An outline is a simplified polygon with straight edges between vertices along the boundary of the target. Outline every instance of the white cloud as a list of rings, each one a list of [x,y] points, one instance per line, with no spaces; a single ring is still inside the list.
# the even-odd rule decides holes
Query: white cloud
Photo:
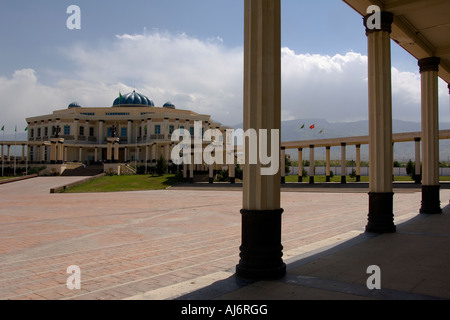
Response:
[[[110,106],[120,91],[124,93],[136,90],[152,99],[158,107],[170,100],[181,108],[212,115],[215,120],[232,125],[242,122],[243,58],[243,48],[227,48],[220,37],[201,40],[182,34],[176,35],[155,30],[143,35],[117,35],[111,43],[94,46],[79,45],[60,51],[77,66],[72,70],[65,70],[66,77],[62,77],[55,85],[49,86],[40,83],[38,75],[31,69],[17,70],[11,77],[0,77],[0,95],[2,99],[2,123],[24,123],[26,117],[49,113],[57,109],[63,109],[74,100],[85,106]],[[282,120],[313,118],[324,118],[331,122],[367,119],[367,57],[354,52],[334,56],[298,54],[288,48],[282,48]],[[394,67],[392,71],[393,87],[393,116],[398,119],[420,121],[420,74],[402,71]],[[442,80],[440,86],[441,120],[450,121],[448,109],[448,90]]]

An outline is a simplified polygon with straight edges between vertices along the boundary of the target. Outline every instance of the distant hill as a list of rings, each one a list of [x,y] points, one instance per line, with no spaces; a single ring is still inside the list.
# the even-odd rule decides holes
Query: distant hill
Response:
[[[368,120],[349,122],[336,122],[332,123],[322,119],[301,119],[297,120],[283,121],[281,125],[281,137],[282,141],[293,141],[334,138],[356,136],[363,136],[368,135]],[[415,154],[414,143],[398,143],[394,145],[394,154],[395,160],[402,161],[407,161],[414,158]],[[421,123],[398,120],[393,120],[393,133],[416,132],[421,131]],[[444,140],[440,142],[440,157],[441,161],[450,161],[450,140]],[[340,159],[341,155],[339,146],[331,148],[331,155],[332,159]],[[347,158],[351,160],[356,158],[355,148],[349,146],[347,149]],[[323,147],[322,149],[317,149],[315,153],[317,159],[325,160],[325,151]],[[362,146],[361,151],[361,156],[363,160],[368,160],[368,146]],[[446,130],[450,129],[450,122],[440,123],[440,130]],[[297,160],[298,156],[296,151],[288,151],[292,159]],[[309,150],[304,150],[304,159],[308,159],[309,155]],[[236,129],[242,128],[242,124],[233,127]],[[314,129],[309,128],[314,125]]]

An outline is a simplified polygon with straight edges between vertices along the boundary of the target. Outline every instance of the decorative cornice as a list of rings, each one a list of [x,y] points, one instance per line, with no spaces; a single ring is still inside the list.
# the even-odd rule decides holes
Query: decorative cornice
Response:
[[[429,58],[424,58],[419,60],[418,63],[420,69],[420,73],[430,71],[434,71],[438,72],[439,70],[440,58],[438,57],[427,57]]]
[[[389,12],[381,11],[380,13],[379,11],[381,21],[380,22],[380,28],[370,28],[367,26],[367,22],[370,17],[377,13],[370,14],[366,15],[363,19],[364,26],[366,27],[366,35],[367,35],[374,32],[383,31],[390,33],[392,32],[392,24],[394,20],[394,16],[393,13]]]

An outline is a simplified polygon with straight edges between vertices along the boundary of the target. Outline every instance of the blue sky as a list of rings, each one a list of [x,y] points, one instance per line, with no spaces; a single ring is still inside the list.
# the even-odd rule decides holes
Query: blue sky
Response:
[[[0,108],[8,108],[2,123],[24,123],[24,118],[65,108],[73,100],[85,106],[109,106],[119,92],[135,89],[148,96],[160,106],[170,99],[180,108],[185,108],[212,115],[217,121],[233,125],[241,120],[242,96],[243,0],[157,0],[103,1],[5,0],[0,3],[0,38],[2,42],[0,65],[0,94],[10,96]],[[367,119],[366,56],[366,38],[361,17],[340,0],[282,0],[283,93],[283,119],[324,118],[330,121],[348,121]],[[405,120],[420,121],[420,91],[417,61],[393,43],[392,50],[394,96],[394,117]],[[67,7],[74,4],[81,8],[81,30],[66,29]],[[448,92],[441,95],[441,120],[450,121]]]

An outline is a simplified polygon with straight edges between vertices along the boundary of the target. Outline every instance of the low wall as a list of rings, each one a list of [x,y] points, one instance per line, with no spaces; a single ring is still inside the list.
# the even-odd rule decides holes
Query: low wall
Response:
[[[61,186],[53,188],[50,189],[50,193],[56,193],[64,191],[69,188],[72,187],[79,185],[83,183],[90,182],[88,181],[94,180],[101,177],[105,175],[105,173],[104,173],[91,177],[86,178],[78,181]]]
[[[19,177],[15,177],[10,179],[0,180],[0,185],[10,183],[19,181],[24,180],[25,180],[38,177],[37,173],[32,175],[23,176]]]

